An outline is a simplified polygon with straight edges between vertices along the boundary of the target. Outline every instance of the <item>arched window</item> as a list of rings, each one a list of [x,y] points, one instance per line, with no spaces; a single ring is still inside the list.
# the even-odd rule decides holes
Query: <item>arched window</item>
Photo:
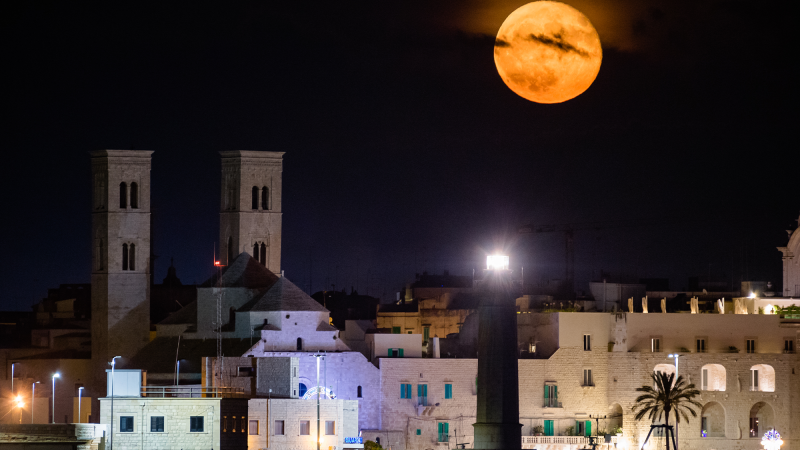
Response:
[[[129,255],[129,270],[135,270],[135,244],[131,244],[130,246]]]
[[[130,186],[130,202],[131,208],[138,208],[138,185],[136,182],[132,182]]]
[[[262,210],[269,210],[269,191],[267,187],[266,186],[262,188],[261,205]]]
[[[750,391],[775,392],[775,372],[772,366],[765,364],[759,364],[751,367],[750,372]]]
[[[298,337],[297,339],[296,350],[298,351],[302,351],[302,338]]]
[[[252,189],[252,207],[253,211],[258,209],[259,201],[258,197],[259,191],[258,187],[254,186]]]
[[[701,390],[714,391],[726,391],[726,371],[723,365],[717,364],[707,364],[702,367],[701,372]]]
[[[701,424],[700,437],[725,437],[725,411],[722,405],[719,403],[712,401],[703,406],[701,413]]]
[[[128,246],[127,244],[123,244],[122,249],[122,270],[128,270]]]
[[[623,427],[623,410],[620,404],[615,403],[609,407],[608,416],[608,428],[613,430]],[[612,431],[612,435],[614,432]]]
[[[253,256],[256,261],[259,261],[259,253],[260,255],[259,248],[259,244],[257,243],[256,242],[253,246]]]
[[[749,437],[761,437],[764,432],[774,427],[774,412],[772,407],[768,404],[764,402],[758,402],[751,408],[749,416],[749,424],[750,426]]]
[[[127,185],[125,182],[121,182],[120,185],[120,208],[127,208]]]
[[[308,389],[306,384],[303,383],[299,383],[299,397],[301,397],[302,398],[306,393]]]
[[[265,266],[266,264],[266,244],[264,243],[261,244],[260,253],[260,260],[261,264]]]
[[[362,386],[359,385],[357,388],[357,398],[362,398]]]
[[[229,236],[228,242],[227,245],[227,259],[226,264],[229,265],[234,258],[235,257],[233,247],[233,243],[232,236]]]

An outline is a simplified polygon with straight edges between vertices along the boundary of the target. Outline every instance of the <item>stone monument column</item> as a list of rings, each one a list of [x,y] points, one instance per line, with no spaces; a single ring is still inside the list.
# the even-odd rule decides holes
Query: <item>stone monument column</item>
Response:
[[[519,395],[516,312],[515,303],[516,293],[511,281],[506,259],[505,269],[497,268],[486,270],[479,286],[479,293],[482,297],[479,309],[477,404],[477,419],[474,428],[474,449],[521,449],[521,425],[519,421]]]

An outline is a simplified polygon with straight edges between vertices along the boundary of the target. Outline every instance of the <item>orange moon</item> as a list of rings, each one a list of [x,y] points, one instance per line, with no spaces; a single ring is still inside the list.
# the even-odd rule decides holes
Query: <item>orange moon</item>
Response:
[[[495,40],[494,57],[499,74],[507,86],[518,95],[533,102],[548,104],[565,102],[583,93],[594,81],[599,71],[602,59],[602,50],[598,34],[587,17],[574,8],[562,3],[550,1],[537,1],[525,5],[512,12],[502,24]]]

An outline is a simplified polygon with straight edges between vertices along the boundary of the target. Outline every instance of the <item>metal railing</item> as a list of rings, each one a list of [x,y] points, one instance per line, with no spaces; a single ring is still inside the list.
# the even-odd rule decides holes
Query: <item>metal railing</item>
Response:
[[[225,387],[176,386],[142,386],[140,394],[144,397],[167,398],[239,398],[244,397],[244,390],[239,388]]]
[[[589,438],[580,436],[522,436],[522,444],[574,444],[589,444]]]
[[[550,408],[560,408],[562,407],[562,403],[557,399],[559,398],[545,398],[543,407]]]

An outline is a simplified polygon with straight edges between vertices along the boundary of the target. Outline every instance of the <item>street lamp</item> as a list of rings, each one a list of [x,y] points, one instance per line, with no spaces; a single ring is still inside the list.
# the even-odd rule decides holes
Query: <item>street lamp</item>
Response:
[[[79,419],[78,423],[82,423],[81,418],[81,405],[82,391],[84,388],[85,387],[81,386],[78,391],[79,396],[78,411],[78,419]]]
[[[60,374],[57,372],[53,374],[52,379],[52,405],[53,405],[52,409],[53,413],[52,418],[52,422],[54,425],[55,421],[55,380],[56,378],[60,378]]]
[[[176,386],[179,386],[180,378],[179,380],[180,374],[180,360],[177,360],[177,369],[176,382]]]
[[[23,423],[22,422],[22,407],[24,406],[24,402],[22,400],[21,396],[17,396],[15,400],[16,400],[18,409],[19,409],[19,424]]]
[[[11,391],[12,397],[14,394],[14,371],[16,363],[12,363],[11,366]]]
[[[115,360],[122,357],[120,356],[115,356],[109,364],[112,366],[111,373],[111,411],[110,424],[111,428],[109,437],[110,439],[110,450],[113,450],[113,427],[114,421],[113,412],[114,390],[113,392],[114,384],[114,376]]]
[[[34,422],[34,414],[35,394],[35,384],[38,384],[42,382],[38,381],[37,381],[32,383],[32,387],[31,406],[31,424],[35,423]]]

